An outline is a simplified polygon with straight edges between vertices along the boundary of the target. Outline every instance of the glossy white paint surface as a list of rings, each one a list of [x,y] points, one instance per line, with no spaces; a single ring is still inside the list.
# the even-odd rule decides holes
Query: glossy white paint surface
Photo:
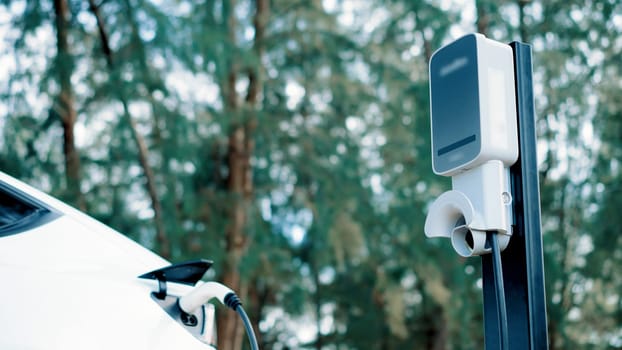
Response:
[[[169,349],[192,350],[208,350],[213,348],[200,342],[169,316],[149,295],[157,289],[156,282],[137,278],[141,274],[169,265],[167,261],[115,231],[59,201],[25,185],[0,172],[0,180],[44,202],[63,214],[60,218],[26,232],[0,238],[0,350],[71,350],[98,349],[159,350]],[[180,296],[190,291],[192,287],[169,283],[169,294]]]

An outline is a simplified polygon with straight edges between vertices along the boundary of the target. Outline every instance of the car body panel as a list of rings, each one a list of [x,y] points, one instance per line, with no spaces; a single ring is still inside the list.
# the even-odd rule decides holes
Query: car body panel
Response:
[[[137,278],[141,274],[170,265],[169,262],[121,234],[59,201],[0,172],[0,182],[28,195],[60,214],[55,219],[29,230],[0,238],[0,298],[2,305],[0,312],[0,350],[40,350],[107,349],[158,350],[170,349],[201,350],[214,349],[193,336],[154,301],[151,294],[158,289],[157,281]],[[180,296],[190,291],[194,286],[169,283],[169,295]]]

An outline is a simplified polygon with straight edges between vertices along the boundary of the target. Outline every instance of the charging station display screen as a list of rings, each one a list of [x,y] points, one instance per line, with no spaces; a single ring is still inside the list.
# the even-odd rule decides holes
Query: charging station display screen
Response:
[[[432,136],[433,167],[436,173],[444,173],[461,166],[476,158],[480,152],[481,145],[477,55],[477,44],[475,35],[468,35],[438,51],[432,58],[430,65],[430,84],[432,119]]]

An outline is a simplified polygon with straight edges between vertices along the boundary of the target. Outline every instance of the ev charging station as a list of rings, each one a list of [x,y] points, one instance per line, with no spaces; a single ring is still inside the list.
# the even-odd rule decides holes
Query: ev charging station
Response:
[[[467,257],[478,255],[482,257],[485,344],[487,349],[547,349],[548,345],[540,215],[540,206],[536,151],[535,119],[533,95],[531,49],[529,45],[517,42],[506,45],[487,38],[481,34],[469,34],[437,50],[430,59],[430,80],[432,155],[433,170],[436,174],[452,177],[452,190],[445,192],[432,203],[427,216],[424,230],[427,237],[449,237],[453,247],[460,256]]]

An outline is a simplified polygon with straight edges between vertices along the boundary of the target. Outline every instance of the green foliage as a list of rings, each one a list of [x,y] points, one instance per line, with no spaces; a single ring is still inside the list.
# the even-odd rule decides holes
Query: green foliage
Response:
[[[97,24],[86,2],[71,1],[70,58],[55,54],[52,1],[1,1],[0,12],[10,14],[11,24],[1,24],[12,60],[5,85],[0,85],[0,169],[66,199],[58,106],[52,102],[60,90],[55,78],[59,69],[70,65],[78,117],[78,145],[83,169],[82,187],[91,215],[153,249],[157,249],[153,217],[136,147],[120,101],[125,101],[146,143],[164,213],[164,223],[175,261],[201,257],[215,260],[215,277],[221,273],[227,256],[226,233],[232,222],[231,213],[242,199],[228,187],[231,159],[230,133],[243,124],[253,145],[249,157],[252,170],[252,194],[243,207],[245,236],[249,239],[238,269],[247,289],[253,318],[269,324],[260,328],[267,347],[374,349],[483,349],[480,267],[478,259],[459,259],[445,241],[424,239],[423,226],[428,203],[449,187],[449,180],[431,174],[427,64],[433,51],[465,29],[474,31],[476,17],[485,18],[489,37],[507,42],[521,38],[533,44],[539,143],[541,190],[549,322],[552,348],[615,348],[621,345],[622,240],[617,232],[622,225],[619,218],[622,151],[621,53],[622,7],[620,1],[476,1],[478,8],[455,8],[442,1],[272,1],[262,42],[255,40],[255,1],[185,1],[122,0],[98,2],[115,59],[112,68],[103,54]],[[252,77],[261,83],[257,103],[245,102]],[[314,321],[313,336],[300,339],[299,324]],[[230,106],[231,85],[236,92],[236,108]]]

